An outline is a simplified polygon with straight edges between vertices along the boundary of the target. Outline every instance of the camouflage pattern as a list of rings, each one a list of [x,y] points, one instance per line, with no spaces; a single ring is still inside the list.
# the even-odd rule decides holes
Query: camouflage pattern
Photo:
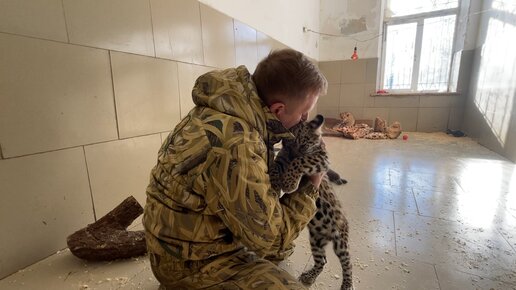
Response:
[[[192,92],[193,100],[196,105],[165,140],[159,152],[157,165],[152,169],[143,221],[146,232],[149,252],[153,255],[172,258],[179,263],[205,263],[213,259],[215,264],[224,264],[237,251],[244,251],[246,256],[254,252],[259,262],[249,262],[264,271],[280,271],[260,258],[281,260],[292,253],[294,240],[315,214],[318,192],[310,183],[297,193],[281,196],[271,188],[267,172],[273,161],[273,145],[283,138],[293,138],[292,134],[286,130],[257,95],[256,88],[247,69],[242,66],[235,69],[210,72],[198,78]],[[238,258],[234,267],[229,264],[221,267],[234,273],[221,272],[227,278],[252,266],[244,262],[241,271],[237,265],[243,264]],[[219,277],[219,271],[215,271],[207,276]]]
[[[211,259],[198,261],[181,261],[169,255],[168,256],[150,255],[151,265],[154,274],[161,283],[160,289],[186,290],[199,289],[208,289],[212,290],[219,289],[229,290],[234,289],[297,289],[308,289],[289,274],[271,262],[267,260],[259,258],[255,253],[243,249],[234,253],[225,255],[214,260]]]

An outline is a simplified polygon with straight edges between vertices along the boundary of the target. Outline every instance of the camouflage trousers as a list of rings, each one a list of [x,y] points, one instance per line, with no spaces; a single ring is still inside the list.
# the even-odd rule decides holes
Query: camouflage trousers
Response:
[[[170,255],[162,256],[149,252],[152,271],[154,275],[161,284],[159,289],[166,290],[170,289],[177,290],[205,289],[209,290],[258,289],[290,289],[307,289],[291,275],[270,261],[260,258],[252,252],[243,249],[236,252],[207,260],[199,261],[186,261],[180,260]]]

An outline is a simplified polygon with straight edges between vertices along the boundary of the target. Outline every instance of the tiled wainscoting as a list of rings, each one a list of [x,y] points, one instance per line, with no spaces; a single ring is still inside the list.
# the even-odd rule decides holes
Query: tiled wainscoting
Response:
[[[141,1],[137,0],[90,1],[49,0],[45,1],[0,1],[0,157],[0,224],[3,230],[0,242],[0,278],[65,248],[68,235],[105,214],[130,194],[143,205],[150,171],[155,162],[162,139],[192,107],[191,90],[197,76],[210,70],[243,64],[253,71],[258,61],[272,49],[286,47],[264,34],[193,0],[168,1],[160,0]]]
[[[319,62],[319,66],[329,81],[328,94],[319,100],[317,109],[319,113],[329,117],[337,117],[342,112],[350,112],[358,119],[373,119],[378,116],[386,120],[390,123],[396,121],[400,122],[404,131],[416,131],[429,132],[444,131],[448,128],[453,129],[460,129],[463,117],[463,94],[431,95],[375,96],[370,96],[376,92],[377,85],[378,58],[365,59],[340,61]]]

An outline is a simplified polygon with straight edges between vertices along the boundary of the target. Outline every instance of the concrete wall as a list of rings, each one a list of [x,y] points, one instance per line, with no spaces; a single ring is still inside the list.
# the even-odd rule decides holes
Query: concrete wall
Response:
[[[155,164],[161,141],[175,125],[192,108],[191,89],[197,76],[209,70],[244,64],[253,72],[256,63],[272,49],[286,47],[257,30],[193,0],[168,1],[162,0],[141,1],[137,0],[88,1],[62,0],[28,0],[24,1],[0,1],[0,194],[0,224],[2,231],[0,242],[0,278],[65,248],[68,235],[101,217],[129,195],[134,195],[143,206],[150,169]]]
[[[497,152],[511,160],[516,162],[516,49],[516,41],[514,37],[516,33],[516,8],[514,1],[500,0],[484,0],[482,9],[485,13],[480,14],[479,27],[475,48],[472,52],[474,60],[472,67],[471,79],[465,109],[464,129],[468,134],[477,139],[479,143]]]
[[[265,33],[273,38],[278,40],[292,48],[302,52],[314,60],[319,60],[319,35],[303,32],[303,27],[307,27],[315,30],[319,30],[319,17],[320,1],[308,0],[284,0],[280,1],[272,0],[263,0],[259,1],[249,0],[200,0],[200,2],[209,6]]]
[[[382,29],[383,15],[383,1],[371,0],[321,0],[320,21],[320,32],[337,36],[320,35],[320,61],[347,60],[351,57],[353,50],[356,44],[360,58],[378,58],[381,40],[380,34]]]

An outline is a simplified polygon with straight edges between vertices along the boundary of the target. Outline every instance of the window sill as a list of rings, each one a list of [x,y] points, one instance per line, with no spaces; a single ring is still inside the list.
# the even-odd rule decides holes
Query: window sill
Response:
[[[462,94],[458,92],[405,92],[399,93],[393,92],[395,93],[380,93],[382,94],[376,93],[370,94],[371,97],[388,97],[395,96],[393,97],[413,96],[459,96]]]

